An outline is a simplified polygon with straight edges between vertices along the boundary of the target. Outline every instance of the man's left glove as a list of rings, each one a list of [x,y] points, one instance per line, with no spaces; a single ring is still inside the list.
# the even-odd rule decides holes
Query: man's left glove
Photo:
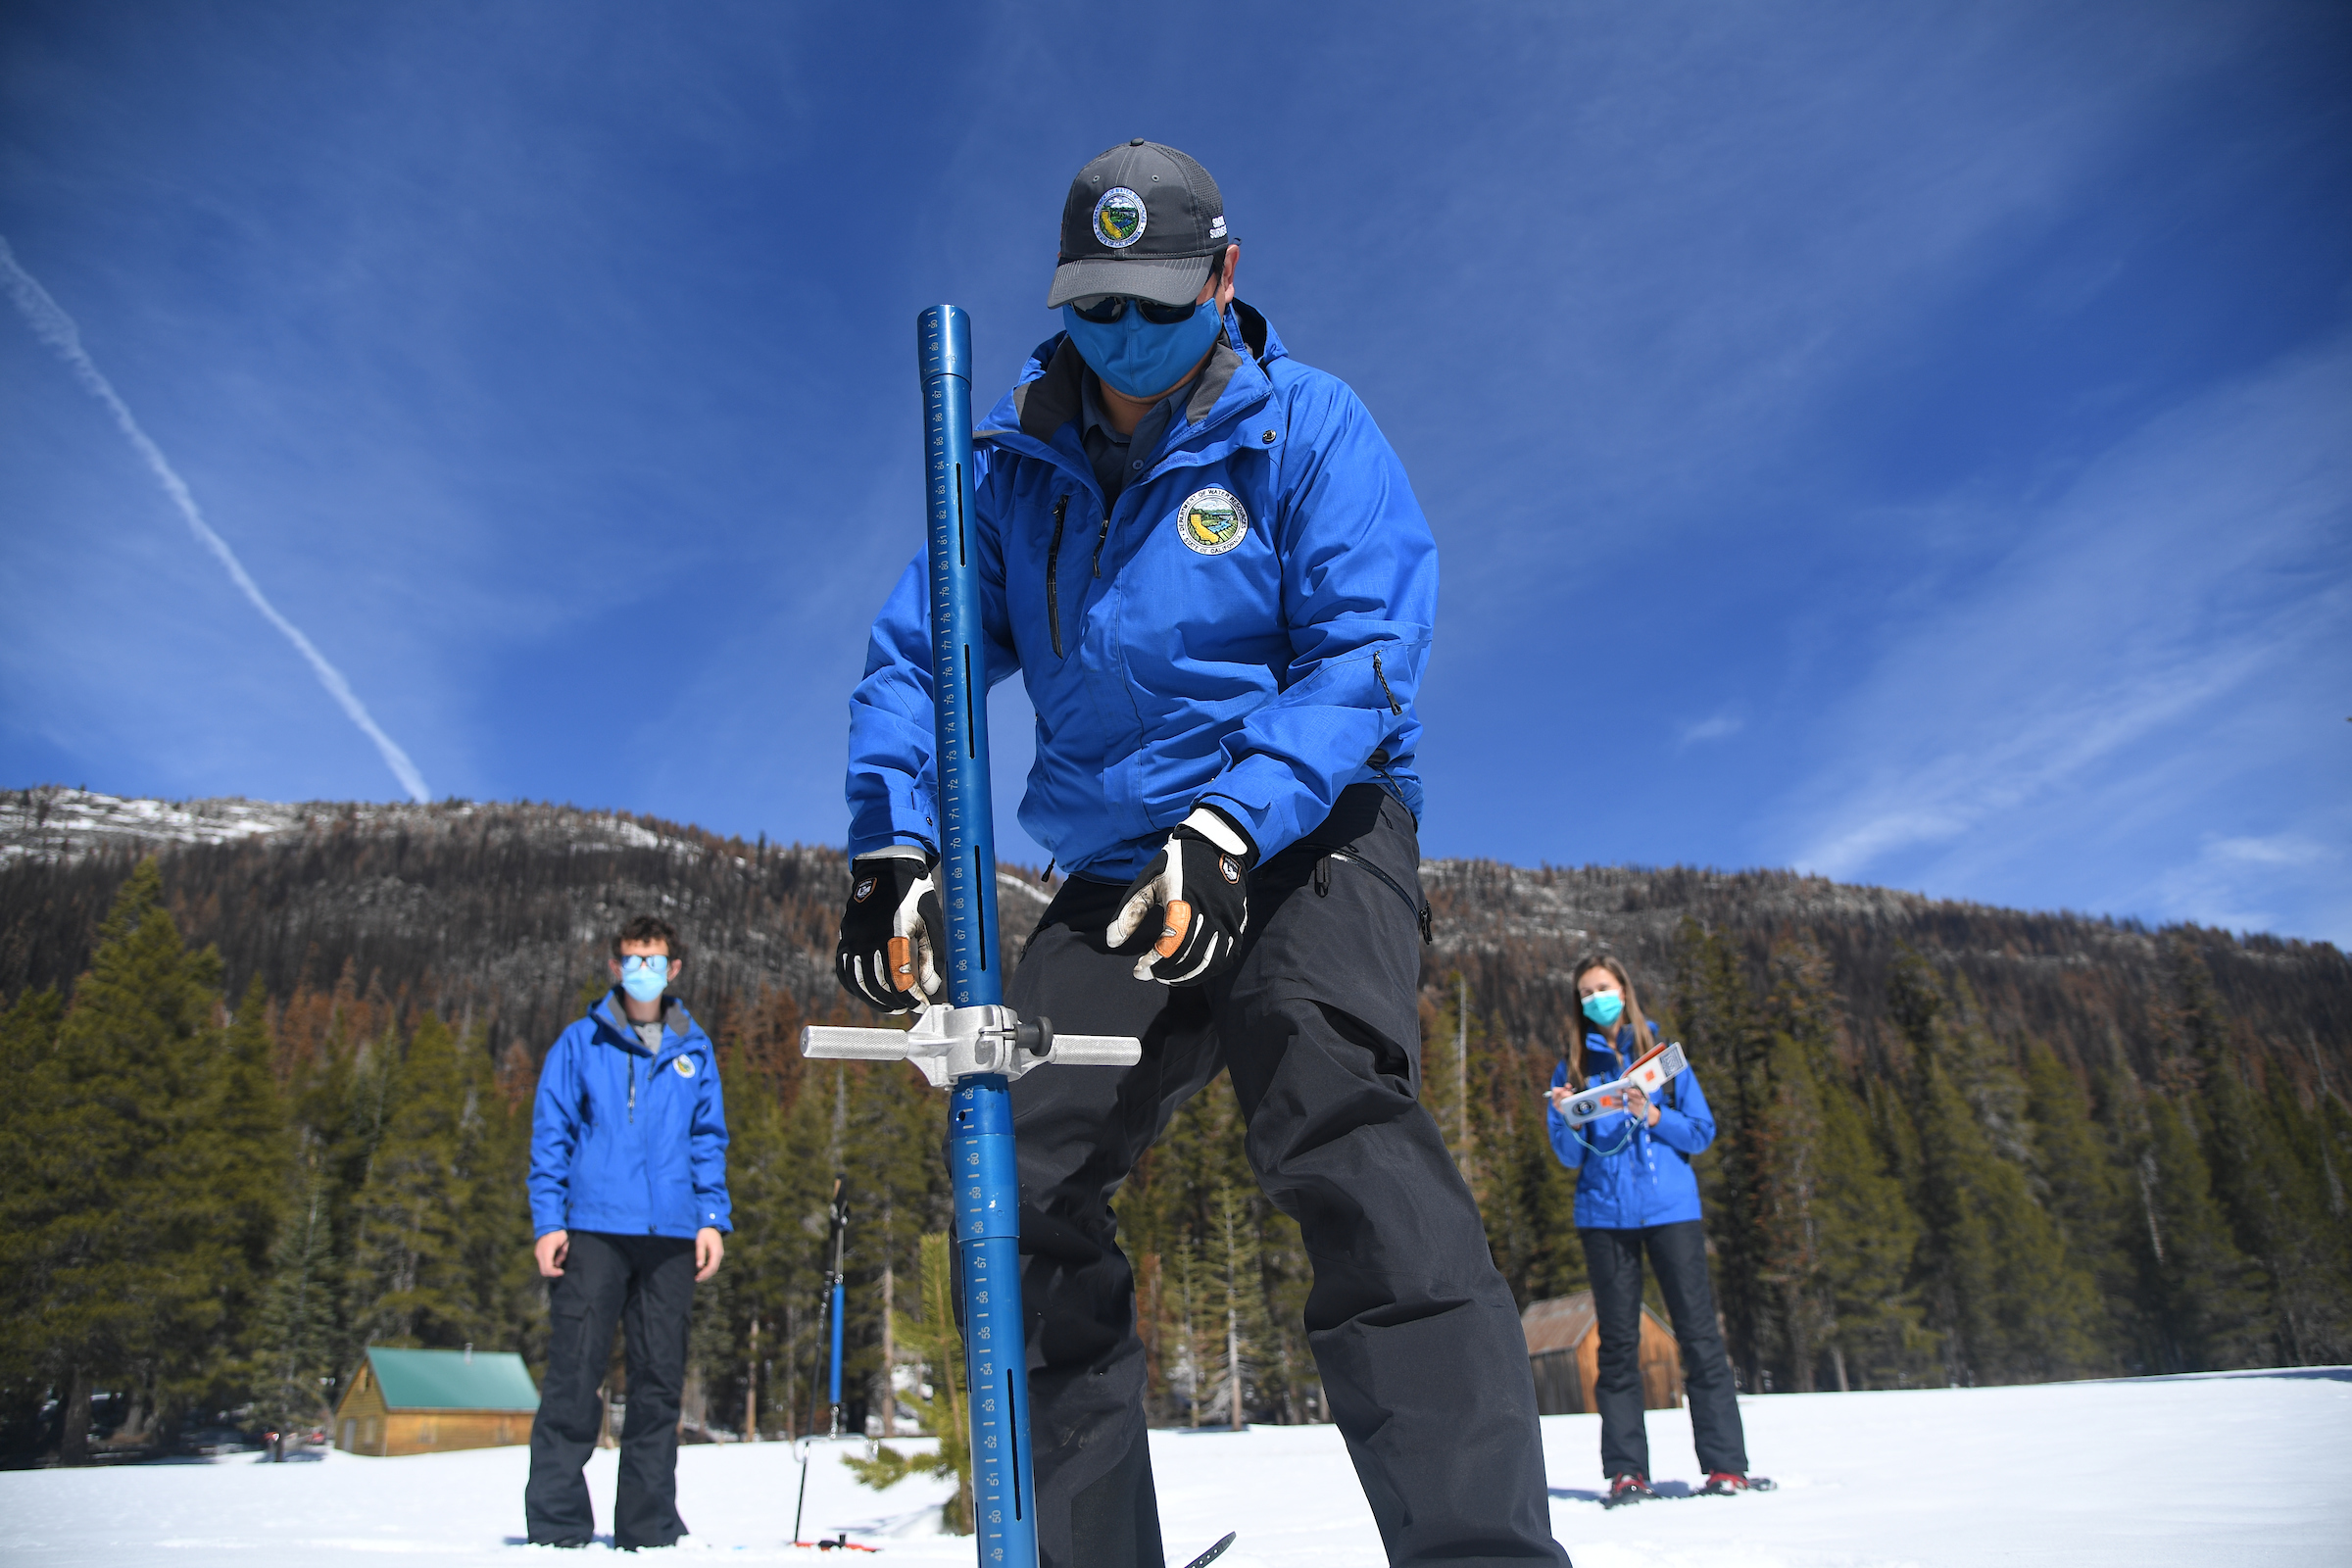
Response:
[[[1258,858],[1256,850],[1240,826],[1214,808],[1198,805],[1128,890],[1104,938],[1111,948],[1122,947],[1150,923],[1157,924],[1159,938],[1135,963],[1134,977],[1173,985],[1202,984],[1232,963],[1248,922],[1247,876]]]
[[[941,993],[944,918],[933,876],[936,860],[916,845],[892,845],[853,861],[853,887],[841,923],[836,959],[837,979],[854,995],[886,1012],[903,1012],[918,1007]]]

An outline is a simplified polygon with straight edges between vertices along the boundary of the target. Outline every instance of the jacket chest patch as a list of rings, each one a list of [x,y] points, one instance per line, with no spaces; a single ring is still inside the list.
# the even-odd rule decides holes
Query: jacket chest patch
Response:
[[[675,1070],[680,1077],[690,1079],[695,1076],[696,1069],[691,1058],[682,1055],[674,1059],[673,1064]]]
[[[1219,556],[1236,548],[1246,536],[1250,522],[1241,500],[1223,487],[1209,487],[1192,493],[1177,511],[1176,525],[1179,536],[1188,549],[1204,556]]]

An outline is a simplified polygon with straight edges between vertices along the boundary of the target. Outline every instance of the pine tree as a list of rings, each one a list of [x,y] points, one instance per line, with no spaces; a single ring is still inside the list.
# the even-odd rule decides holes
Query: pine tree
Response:
[[[1970,1077],[1979,1084],[1997,1079],[1997,1070],[1983,1063],[1995,1048],[1981,1034],[1963,1035],[1947,1020],[1945,1000],[1931,965],[1907,952],[1896,963],[1890,1010],[1902,1021],[1914,1054],[1908,1106],[1919,1149],[1908,1195],[1924,1230],[1914,1268],[1931,1322],[1942,1338],[1949,1380],[1956,1384],[2037,1380],[2072,1374],[2093,1361],[2095,1306],[2088,1278],[2068,1263],[2061,1237],[2032,1194],[2021,1166],[2001,1156],[1994,1140],[2023,1142],[2013,1126],[1996,1118],[1990,1125],[1954,1080],[1949,1062],[1970,1059]]]
[[[2193,1105],[2214,1192],[2237,1245],[2261,1269],[2274,1358],[2289,1364],[2312,1364],[2346,1345],[2345,1277],[2333,1254],[2319,1173],[2295,1157],[2294,1143],[2298,1114],[2274,1102],[2267,1108],[2244,1080],[2244,1052],[2233,1048],[2231,1025],[2188,933],[2174,938],[2174,959],[2179,990],[2178,1027],[2202,1088]]]
[[[123,883],[50,1050],[21,1087],[23,1125],[33,1127],[0,1215],[29,1280],[27,1309],[10,1333],[32,1348],[60,1389],[65,1413],[60,1455],[70,1464],[87,1458],[90,1396],[98,1380],[139,1387],[148,1400],[171,1404],[203,1370],[221,1321],[221,1302],[211,1293],[220,1240],[189,1158],[192,1124],[205,1105],[219,1002],[217,956],[187,953],[162,903],[160,875],[148,859]]]
[[[330,1414],[321,1393],[337,1375],[335,1296],[338,1273],[333,1252],[329,1179],[315,1139],[306,1136],[271,1255],[269,1288],[263,1301],[257,1333],[257,1404],[264,1419],[280,1432],[325,1422]]]
[[[1699,1171],[1719,1306],[1731,1355],[1744,1389],[1761,1389],[1765,1348],[1778,1331],[1767,1218],[1783,1156],[1773,1113],[1776,1093],[1771,1074],[1772,1040],[1760,1017],[1731,942],[1688,919],[1683,928],[1674,1004],[1690,1063],[1702,1081],[1719,1129]]]
[[[932,1456],[910,1455],[879,1444],[870,1458],[844,1461],[864,1485],[883,1491],[910,1473],[957,1478],[958,1491],[944,1507],[949,1534],[967,1535],[973,1533],[970,1446],[961,1342],[954,1314],[955,1275],[950,1238],[942,1232],[919,1238],[922,1314],[919,1318],[902,1315],[894,1325],[894,1335],[927,1376],[908,1396],[923,1429],[937,1436],[938,1446]]]
[[[264,1376],[256,1326],[287,1200],[287,1176],[293,1154],[286,1109],[273,1070],[275,1044],[270,1026],[268,993],[258,976],[251,982],[210,1065],[204,1095],[182,1152],[197,1185],[197,1197],[217,1248],[210,1280],[222,1307],[222,1330],[211,1348],[211,1393],[218,1403],[233,1404]]]
[[[2094,1369],[2105,1370],[2120,1365],[2131,1335],[2127,1315],[2117,1309],[2130,1296],[2133,1277],[2127,1247],[2130,1222],[2126,1176],[2094,1121],[2084,1085],[2044,1043],[2034,1042],[2028,1050],[2026,1072],[2032,1136],[2032,1170],[2038,1198],[2059,1228],[2070,1266],[2092,1281],[2098,1299]]]
[[[2217,1370],[2260,1364],[2266,1358],[2267,1335],[2260,1334],[2262,1291],[2258,1272],[2235,1246],[2221,1207],[2214,1200],[2207,1166],[2186,1118],[2165,1097],[2128,1088],[2112,1097],[2125,1108],[2122,1141],[2132,1163],[2141,1224],[2133,1228],[2132,1255],[2140,1285],[2134,1295],[2141,1366],[2150,1373]]]
[[[383,1134],[354,1206],[354,1241],[350,1271],[351,1318],[363,1344],[453,1346],[464,1342],[468,1320],[460,1221],[471,1197],[462,1164],[467,1096],[449,1029],[429,1012],[419,1021],[404,1057],[390,1073]]]
[[[1224,1183],[1216,1192],[1216,1226],[1208,1325],[1213,1344],[1209,1351],[1216,1378],[1203,1401],[1209,1409],[1224,1411],[1235,1430],[1246,1424],[1250,1388],[1255,1381],[1268,1340],[1264,1282],[1260,1270],[1260,1249],[1250,1203],[1231,1183]]]

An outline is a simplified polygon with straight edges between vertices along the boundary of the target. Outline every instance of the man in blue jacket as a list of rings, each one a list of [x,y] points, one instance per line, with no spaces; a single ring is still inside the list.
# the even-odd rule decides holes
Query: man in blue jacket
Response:
[[[626,1403],[612,1533],[616,1547],[667,1546],[687,1532],[674,1502],[677,1433],[693,1287],[718,1270],[732,1219],[724,1173],[727,1131],[712,1044],[668,989],[685,965],[685,950],[668,922],[643,914],[632,919],[612,942],[612,990],[557,1040],[543,1065],[534,1107],[530,1191],[539,1271],[551,1281],[549,1362],[532,1433],[525,1518],[531,1543],[581,1547],[594,1535],[590,1497],[582,1470],[601,1429],[600,1395],[616,1319],[625,1327]]]
[[[1248,1122],[1248,1152],[1264,1191],[1300,1225],[1316,1275],[1304,1318],[1332,1417],[1342,1429],[1393,1563],[1556,1563],[1525,1341],[1470,1196],[1417,1095],[1419,950],[1429,924],[1418,882],[1417,690],[1430,652],[1437,587],[1436,548],[1397,458],[1348,386],[1291,359],[1267,319],[1234,295],[1239,257],[1215,181],[1187,155],[1138,138],[1087,164],[1069,189],[1049,304],[1064,320],[975,432],[975,493],[990,682],[1020,674],[1037,713],[1036,753],[1019,820],[1070,874],[1029,940],[1006,999],[1025,1018],[1145,1041],[1135,1069],[1051,1069],[1015,1083],[1026,1302],[1032,1312],[1032,1430],[1041,1555],[1050,1568],[1157,1568],[1163,1558],[1142,1404],[1146,1365],[1109,1198],[1186,1100],[1227,1070]],[[843,985],[879,1008],[901,1011],[939,995],[936,801],[925,562],[918,555],[881,611],[851,711],[852,888],[836,960]]]

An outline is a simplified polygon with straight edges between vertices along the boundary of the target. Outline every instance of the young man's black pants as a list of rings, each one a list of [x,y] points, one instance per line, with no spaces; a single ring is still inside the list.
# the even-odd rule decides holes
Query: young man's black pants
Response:
[[[1530,1364],[1512,1298],[1492,1262],[1479,1213],[1417,1093],[1419,1042],[1418,846],[1411,814],[1382,789],[1355,786],[1317,831],[1250,874],[1248,927],[1238,964],[1207,986],[1175,989],[1132,978],[1135,952],[1107,952],[1102,937],[1124,886],[1072,877],[1045,912],[1007,990],[1012,1007],[1069,1032],[1140,1036],[1145,1057],[1136,1068],[1043,1067],[1012,1086],[1021,1178],[1037,1519],[1045,1568],[1161,1568],[1163,1554],[1143,1410],[1146,1354],[1134,1329],[1133,1275],[1114,1239],[1109,1198],[1182,1103],[1226,1068],[1247,1121],[1247,1155],[1269,1198],[1299,1223],[1315,1274],[1304,1322],[1332,1413],[1347,1444],[1393,1563],[1462,1567],[1568,1560],[1551,1536]],[[1214,1518],[1187,1518],[1181,1528],[1204,1544],[1221,1528]],[[1325,858],[1340,849],[1379,868]]]
[[[626,1402],[613,1519],[613,1545],[627,1548],[669,1545],[687,1532],[674,1504],[677,1437],[695,1270],[693,1240],[572,1231],[562,1276],[551,1281],[549,1361],[531,1436],[531,1466],[525,1500],[528,1539],[535,1544],[586,1543],[594,1534],[590,1494],[582,1470],[603,1426],[599,1390],[607,1375],[613,1328],[620,1321],[625,1341]]]
[[[1639,1355],[1644,1249],[1657,1275],[1681,1351],[1685,1390],[1699,1466],[1706,1472],[1746,1473],[1742,1420],[1711,1292],[1701,1221],[1693,1220],[1642,1229],[1587,1229],[1580,1231],[1593,1294],[1599,1340],[1595,1401],[1601,1420],[1602,1468],[1605,1475],[1650,1474]]]

